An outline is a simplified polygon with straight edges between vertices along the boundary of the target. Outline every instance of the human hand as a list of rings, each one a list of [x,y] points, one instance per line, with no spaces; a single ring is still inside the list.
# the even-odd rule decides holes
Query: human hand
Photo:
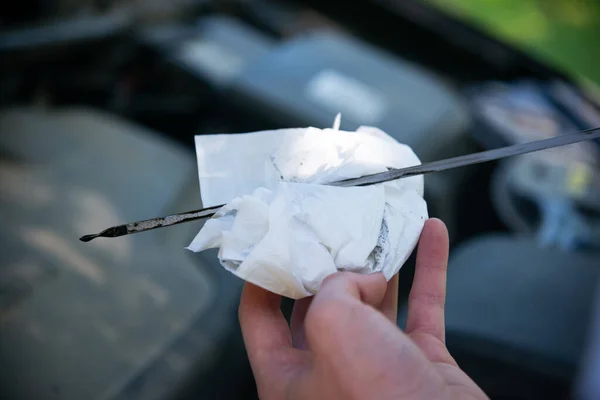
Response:
[[[439,220],[431,219],[426,222],[418,246],[415,275],[409,298],[406,332],[402,332],[396,325],[398,288],[397,275],[387,284],[382,274],[362,275],[347,272],[334,274],[326,279],[317,295],[295,302],[290,329],[280,310],[281,297],[249,283],[244,286],[239,312],[242,331],[260,397],[267,400],[290,399],[487,399],[486,395],[458,366],[445,346],[444,310],[448,253],[448,235],[445,225]]]

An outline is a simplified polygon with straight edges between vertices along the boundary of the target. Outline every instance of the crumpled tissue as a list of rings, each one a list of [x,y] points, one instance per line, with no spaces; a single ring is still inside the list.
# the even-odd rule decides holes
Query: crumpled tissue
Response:
[[[202,228],[187,249],[197,252],[211,248],[219,248],[219,261],[228,270],[237,276],[275,293],[294,299],[310,296],[316,293],[327,276],[338,271],[351,271],[365,274],[382,271],[388,281],[398,272],[415,247],[428,214],[423,195],[424,177],[417,176],[365,187],[334,187],[325,184],[337,181],[419,164],[419,159],[409,147],[399,143],[378,128],[362,127],[354,132],[340,131],[338,117],[333,129],[302,128],[265,131],[244,134],[202,135],[195,137],[202,202],[205,207],[226,203]]]

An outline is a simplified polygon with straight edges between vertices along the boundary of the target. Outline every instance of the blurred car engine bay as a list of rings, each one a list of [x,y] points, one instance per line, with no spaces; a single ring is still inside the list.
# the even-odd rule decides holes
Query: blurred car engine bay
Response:
[[[344,7],[328,1],[285,2],[268,0],[190,1],[53,1],[31,0],[2,11],[0,21],[0,217],[0,361],[3,371],[0,391],[5,399],[253,399],[257,397],[236,320],[241,281],[221,269],[214,252],[194,254],[183,249],[201,226],[197,222],[82,246],[79,236],[113,225],[201,207],[193,135],[309,126],[330,127],[337,112],[342,113],[342,129],[353,130],[364,124],[378,127],[412,148],[424,162],[600,126],[600,105],[597,94],[566,74],[421,1],[355,1]],[[427,176],[425,192],[430,214],[446,221],[451,237],[447,309],[447,345],[461,366],[494,399],[562,399],[571,393],[583,367],[600,273],[600,148],[593,142]],[[402,326],[415,261],[410,259],[400,272],[399,322]]]

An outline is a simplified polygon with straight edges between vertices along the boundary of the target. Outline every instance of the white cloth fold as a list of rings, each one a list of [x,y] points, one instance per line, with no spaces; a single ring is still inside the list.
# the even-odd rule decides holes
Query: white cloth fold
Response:
[[[204,207],[227,203],[204,226],[188,248],[193,251],[219,247],[219,260],[224,267],[237,276],[273,292],[296,299],[316,294],[325,277],[341,269],[362,273],[383,272],[388,281],[399,270],[415,247],[428,214],[423,195],[423,176],[416,176],[373,186],[344,188],[324,185],[331,182],[419,164],[419,160],[409,147],[401,144],[377,128],[361,127],[355,132],[313,128],[280,130],[231,135],[205,135],[196,137],[196,144],[201,192]]]

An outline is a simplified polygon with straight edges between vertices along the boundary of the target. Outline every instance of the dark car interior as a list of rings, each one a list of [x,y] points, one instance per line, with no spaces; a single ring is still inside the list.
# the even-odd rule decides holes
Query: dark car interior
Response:
[[[256,399],[256,390],[240,334],[236,313],[242,281],[221,268],[214,252],[192,253],[184,249],[202,225],[199,221],[121,238],[82,244],[77,238],[105,227],[201,207],[193,135],[311,126],[328,128],[339,111],[345,131],[373,124],[408,146],[425,162],[600,126],[600,103],[597,96],[568,73],[426,2],[371,0],[337,3],[330,1],[73,1],[26,0],[11,7],[0,5],[0,218],[0,364],[3,372],[0,387],[3,399]],[[561,149],[427,175],[424,188],[430,214],[446,221],[451,239],[446,312],[447,345],[459,364],[492,399],[565,399],[571,396],[582,367],[600,275],[600,143],[588,142]],[[399,327],[403,326],[414,266],[414,256],[400,271]],[[289,313],[292,302],[284,300],[283,309]]]

